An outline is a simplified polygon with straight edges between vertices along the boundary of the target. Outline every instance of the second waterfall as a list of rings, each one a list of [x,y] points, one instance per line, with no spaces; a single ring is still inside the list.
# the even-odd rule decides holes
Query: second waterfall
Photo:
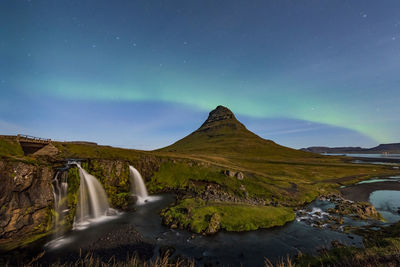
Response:
[[[129,166],[131,180],[131,184],[132,190],[133,195],[137,197],[137,204],[144,204],[144,203],[149,201],[155,197],[149,197],[144,181],[139,171],[132,166]]]

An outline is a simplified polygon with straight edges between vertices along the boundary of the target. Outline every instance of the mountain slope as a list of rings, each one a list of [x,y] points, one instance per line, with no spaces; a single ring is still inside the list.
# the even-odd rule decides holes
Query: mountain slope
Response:
[[[270,140],[265,140],[247,129],[243,124],[238,121],[233,113],[227,107],[219,106],[210,112],[207,119],[200,128],[184,138],[167,147],[160,150],[166,152],[175,152],[189,154],[204,155],[208,155],[237,156],[241,157],[245,156],[258,157],[273,159],[283,159],[287,160],[291,158],[320,158],[319,156],[278,145]]]

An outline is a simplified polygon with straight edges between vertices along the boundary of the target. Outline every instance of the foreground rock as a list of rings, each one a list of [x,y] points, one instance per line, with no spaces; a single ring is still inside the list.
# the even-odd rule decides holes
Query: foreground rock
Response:
[[[0,223],[0,246],[3,251],[39,238],[49,232],[52,226],[51,211],[54,204],[51,183],[53,173],[51,167],[37,165],[21,162],[17,162],[9,160],[0,160]]]

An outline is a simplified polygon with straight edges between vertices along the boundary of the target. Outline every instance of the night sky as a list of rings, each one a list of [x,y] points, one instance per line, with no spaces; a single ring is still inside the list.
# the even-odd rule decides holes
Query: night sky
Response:
[[[0,6],[0,134],[14,134],[21,133],[59,140],[88,140],[109,145],[142,149],[151,149],[165,146],[183,137],[199,127],[210,111],[218,105],[228,106],[248,128],[264,138],[271,139],[281,144],[297,148],[315,145],[340,146],[373,146],[379,143],[400,142],[400,1],[350,1],[321,0],[317,1],[273,0],[256,1],[216,0],[209,1],[173,0],[156,1],[66,0],[31,1],[1,0]]]

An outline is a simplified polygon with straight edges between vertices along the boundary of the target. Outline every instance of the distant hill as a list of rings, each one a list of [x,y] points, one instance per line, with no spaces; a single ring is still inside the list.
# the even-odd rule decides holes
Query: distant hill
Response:
[[[385,153],[394,154],[400,154],[400,143],[393,143],[389,144],[381,144],[377,146],[372,148],[350,147],[332,147],[334,148],[326,147],[313,147],[303,148],[300,150],[304,151],[316,153],[321,153],[344,154],[381,154]]]

